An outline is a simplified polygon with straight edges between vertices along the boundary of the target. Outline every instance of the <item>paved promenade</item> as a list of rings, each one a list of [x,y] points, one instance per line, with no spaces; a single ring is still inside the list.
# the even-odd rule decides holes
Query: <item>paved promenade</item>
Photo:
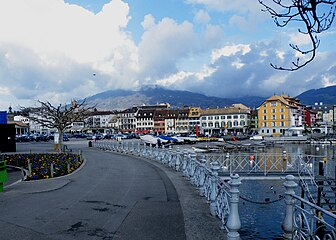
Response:
[[[23,182],[9,186],[5,186],[5,191],[0,194],[0,227],[2,231],[0,239],[117,239],[133,239],[159,239],[226,239],[224,232],[219,227],[221,221],[209,215],[209,206],[204,199],[199,197],[197,192],[191,184],[178,173],[153,161],[102,151],[92,148],[88,148],[86,141],[72,141],[66,144],[75,151],[82,149],[86,160],[84,166],[74,173],[64,177],[46,180]],[[52,151],[52,143],[18,143],[17,148],[18,152],[37,151]]]

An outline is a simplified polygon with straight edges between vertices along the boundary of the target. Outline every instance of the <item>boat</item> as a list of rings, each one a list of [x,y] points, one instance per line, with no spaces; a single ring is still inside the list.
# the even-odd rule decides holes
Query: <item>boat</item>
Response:
[[[177,143],[177,139],[176,138],[165,135],[158,135],[157,137],[159,140],[160,141],[164,143]]]
[[[151,135],[144,135],[140,136],[141,141],[145,143],[146,144],[154,145],[158,144],[158,140],[155,136]]]
[[[203,153],[216,152],[221,150],[217,148],[207,147],[203,147],[197,146],[199,147],[192,147],[193,151],[194,151],[198,153]]]

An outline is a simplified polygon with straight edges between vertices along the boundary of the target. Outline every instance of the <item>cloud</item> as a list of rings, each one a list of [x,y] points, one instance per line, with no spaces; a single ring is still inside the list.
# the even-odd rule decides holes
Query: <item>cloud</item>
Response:
[[[194,21],[196,23],[206,24],[210,21],[210,17],[208,13],[204,10],[200,10],[195,14]]]
[[[130,19],[129,12],[129,5],[120,0],[113,0],[103,6],[101,11],[95,14],[77,5],[66,4],[61,0],[12,0],[0,2],[0,52],[2,53],[0,61],[4,64],[0,65],[0,87],[12,93],[18,99],[33,100],[37,99],[55,101],[65,101],[75,97],[83,97],[101,90],[107,87],[124,87],[137,84],[136,74],[138,70],[138,58],[137,47],[125,29]],[[94,81],[90,83],[90,79],[95,72],[99,73]],[[9,80],[12,84],[5,88]],[[57,90],[62,94],[56,94]]]
[[[176,72],[177,70],[177,60],[188,56],[196,46],[196,35],[193,29],[193,25],[189,22],[186,21],[180,24],[179,24],[170,18],[164,18],[157,23],[153,23],[153,17],[146,16],[145,21],[151,18],[151,27],[145,29],[138,47],[139,55],[139,67],[142,71],[140,76],[149,80],[153,81],[157,79]],[[145,27],[149,27],[146,23]]]
[[[280,94],[284,92],[292,96],[296,96],[304,91],[314,88],[336,84],[335,73],[336,60],[328,61],[332,53],[325,53],[318,57],[315,62],[310,65],[310,69],[305,71],[288,72],[275,70],[269,66],[269,63],[275,61],[275,57],[278,52],[276,42],[266,43],[259,43],[246,45],[242,44],[224,46],[222,48],[213,50],[211,61],[207,66],[204,66],[202,71],[198,72],[194,72],[182,73],[178,75],[173,75],[163,80],[165,86],[178,89],[186,89],[212,96],[227,97],[260,96],[267,97],[275,93]],[[294,53],[288,52],[281,55],[283,59],[279,64],[290,63]],[[203,77],[196,77],[205,69],[212,69],[203,75]],[[323,65],[335,66],[325,72]]]

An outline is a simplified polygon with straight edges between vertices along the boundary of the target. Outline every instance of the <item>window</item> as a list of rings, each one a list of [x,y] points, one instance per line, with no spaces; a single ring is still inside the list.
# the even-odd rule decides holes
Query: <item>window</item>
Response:
[[[281,107],[280,112],[284,112],[284,108],[282,108]]]
[[[227,116],[227,119],[232,119],[232,116]]]
[[[206,120],[206,117],[202,117],[202,120]]]
[[[219,116],[215,116],[215,120],[218,120],[219,118]]]
[[[265,110],[264,108],[263,113],[266,114],[267,112],[266,108]]]
[[[267,123],[265,121],[263,124],[263,127],[267,127]]]
[[[276,107],[277,103],[276,105],[276,102],[271,102],[270,105],[272,107]]]
[[[245,121],[241,120],[243,121],[240,121],[240,126],[244,126],[245,125]]]
[[[234,126],[238,126],[238,121],[234,121]]]
[[[267,120],[267,116],[263,116],[263,120]]]
[[[238,119],[238,115],[234,115],[233,117],[234,119]]]
[[[213,118],[214,117],[210,116],[209,115],[208,120],[213,120]]]
[[[280,119],[284,119],[284,115],[282,113],[280,116]]]
[[[276,127],[276,122],[272,122],[272,127]]]
[[[240,117],[241,119],[245,119],[245,115],[240,115]]]
[[[272,120],[275,120],[276,119],[276,115],[272,115]]]
[[[272,113],[276,113],[276,109],[272,109]]]
[[[221,116],[221,119],[225,119],[225,116]]]

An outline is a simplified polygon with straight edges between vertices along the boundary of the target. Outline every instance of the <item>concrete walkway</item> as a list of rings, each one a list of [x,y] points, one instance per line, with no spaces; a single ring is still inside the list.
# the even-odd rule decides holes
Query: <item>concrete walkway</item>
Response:
[[[147,160],[102,151],[84,146],[75,145],[73,149],[82,149],[86,160],[85,165],[78,171],[68,176],[54,179],[26,182],[22,182],[6,188],[4,192],[0,194],[0,228],[3,229],[0,239],[131,239],[225,239],[225,234],[219,227],[221,221],[209,215],[209,207],[203,198],[199,197],[196,190],[180,174],[155,162]]]

